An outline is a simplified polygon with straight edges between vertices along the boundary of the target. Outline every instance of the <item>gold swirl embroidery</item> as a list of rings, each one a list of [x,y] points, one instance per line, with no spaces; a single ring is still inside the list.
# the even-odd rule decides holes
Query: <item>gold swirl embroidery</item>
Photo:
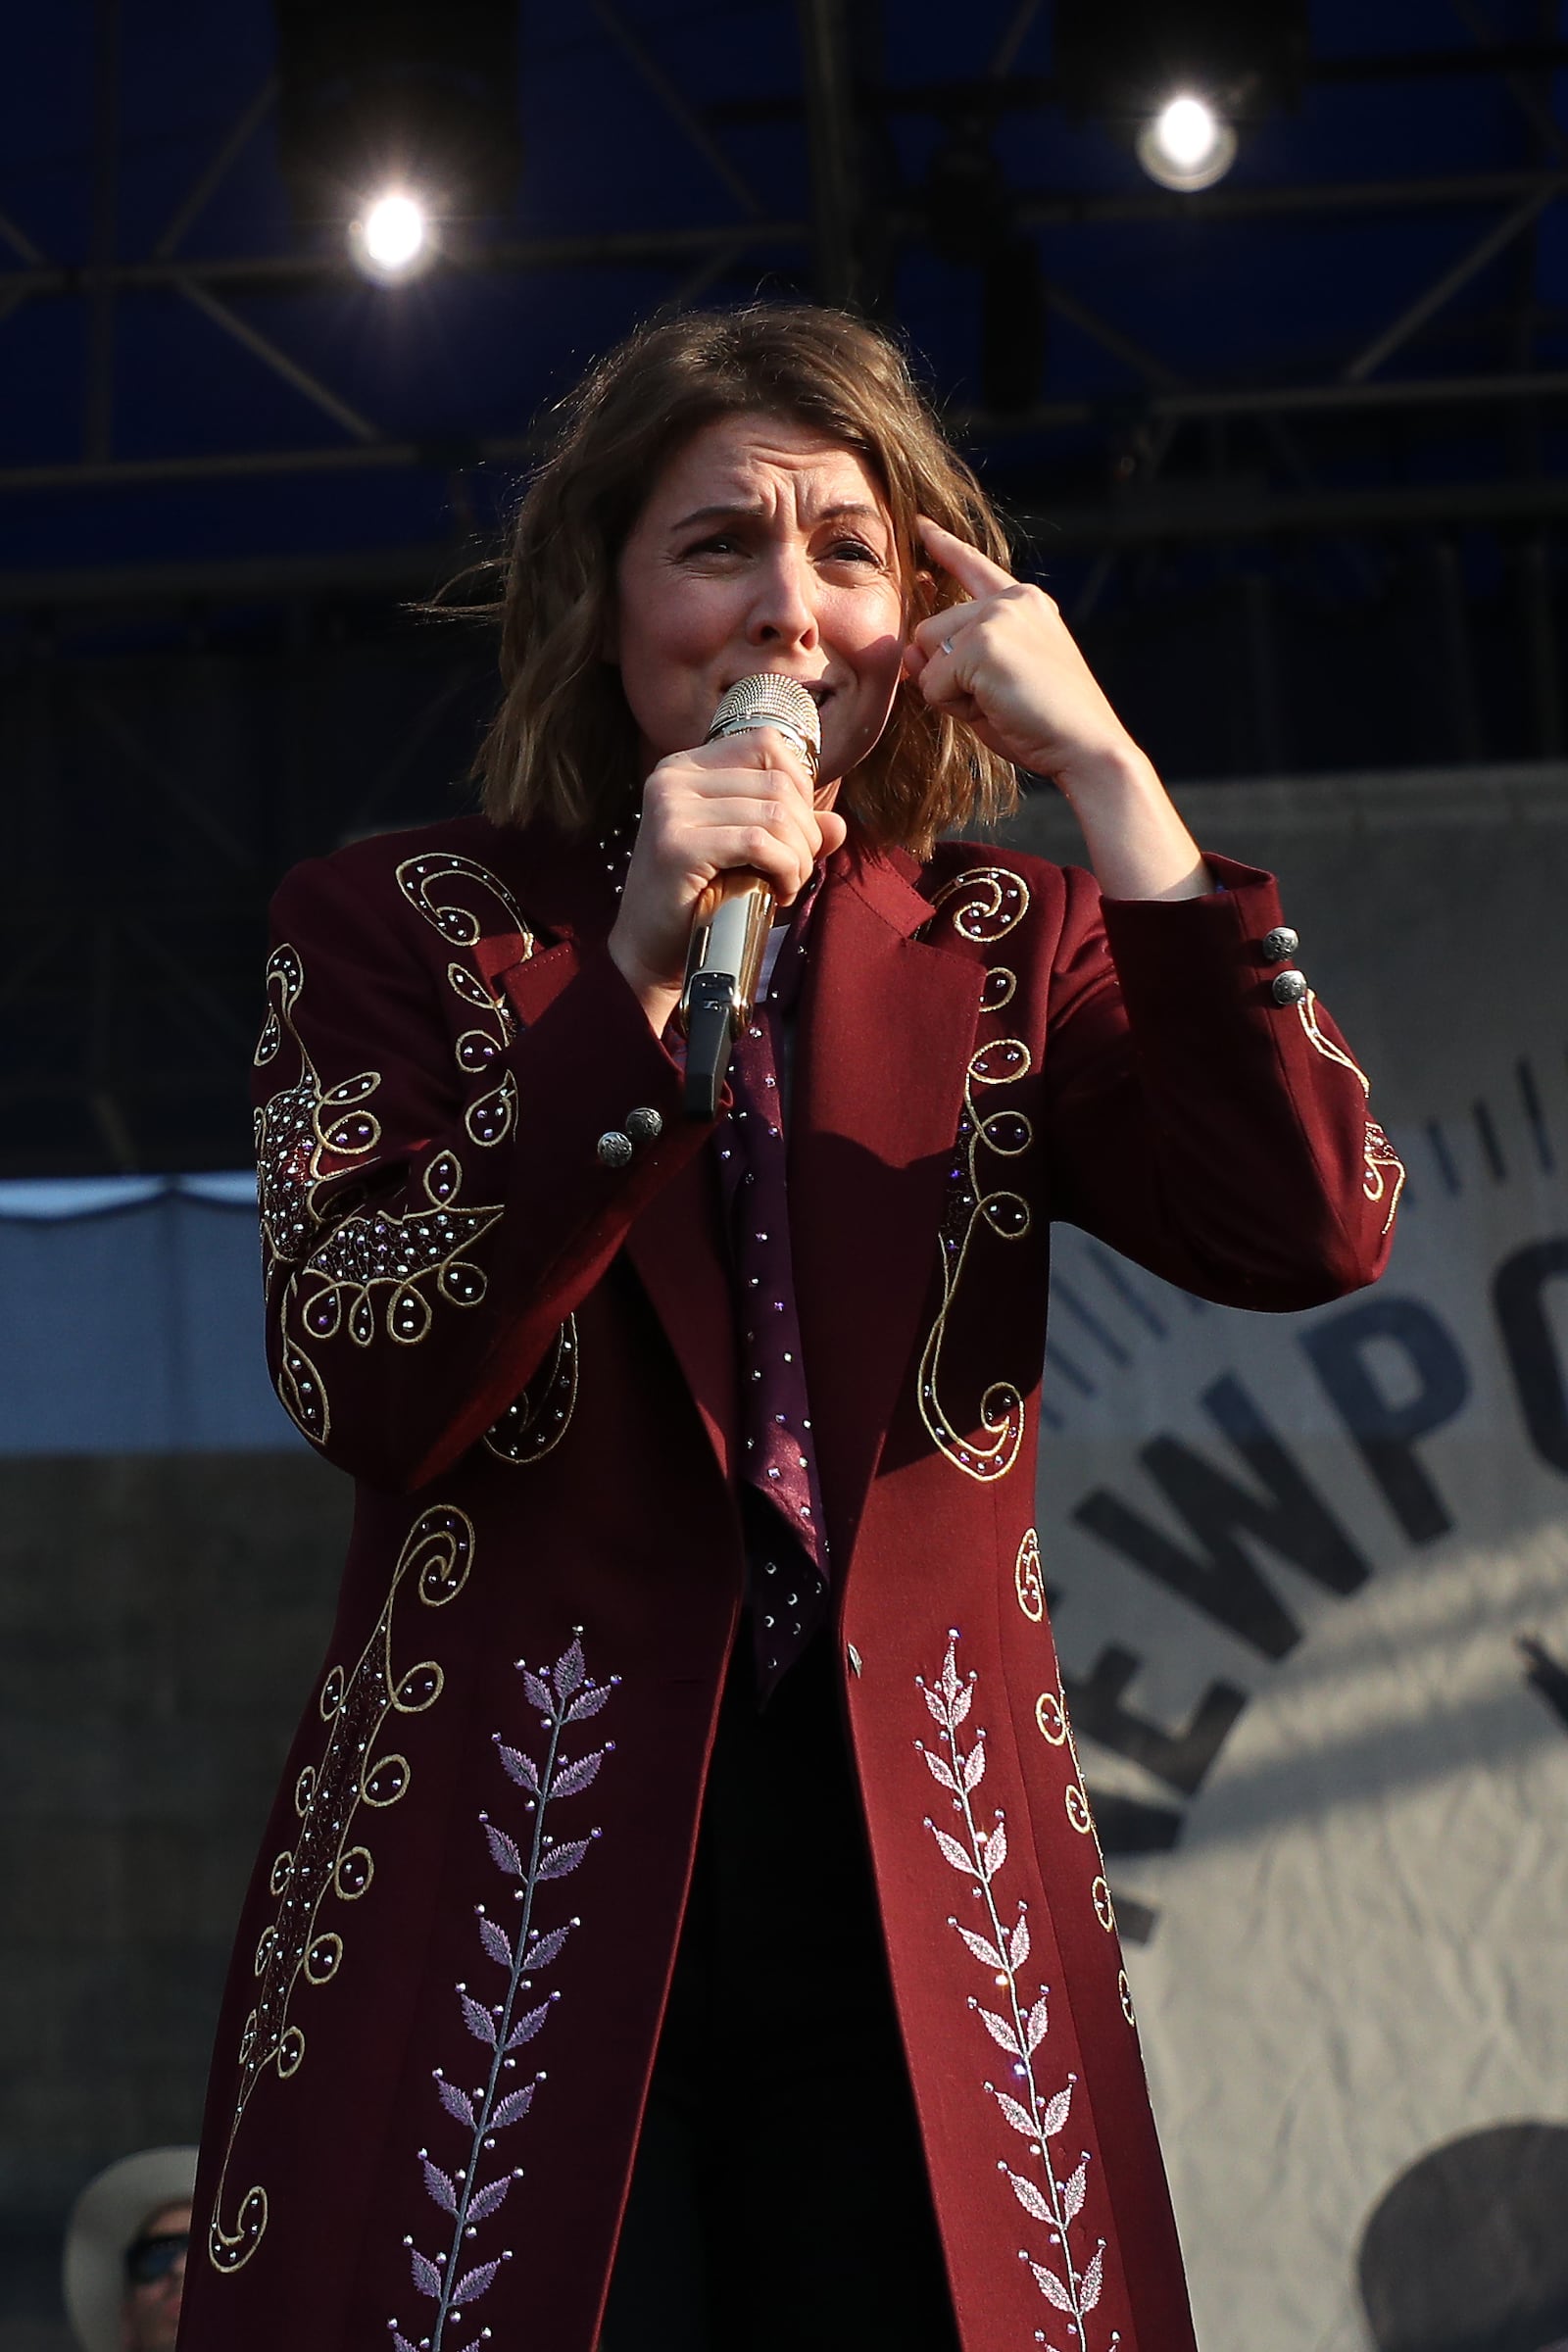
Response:
[[[956,1156],[939,1233],[942,1298],[917,1368],[917,1396],[922,1422],[944,1455],[980,1483],[1003,1477],[1012,1466],[1022,1441],[1024,1417],[1021,1394],[1009,1380],[991,1383],[980,1399],[979,1416],[986,1437],[971,1444],[953,1423],[940,1395],[941,1359],[950,1318],[977,1234],[984,1227],[1004,1241],[1021,1240],[1030,1230],[1031,1212],[1024,1196],[1005,1187],[988,1191],[979,1160],[982,1149],[1006,1159],[1025,1152],[1034,1138],[1031,1122],[1022,1112],[1006,1109],[985,1113],[979,1106],[976,1090],[1006,1084],[1027,1075],[1033,1062],[1025,1042],[1004,1037],[978,1049],[969,1062]]]
[[[365,1892],[374,1872],[371,1851],[354,1836],[360,1806],[384,1809],[400,1800],[412,1781],[411,1768],[402,1753],[377,1751],[381,1735],[391,1717],[421,1715],[440,1698],[444,1670],[430,1657],[398,1672],[393,1657],[394,1616],[410,1575],[423,1606],[443,1607],[463,1591],[472,1564],[476,1541],[469,1517],[454,1505],[437,1505],[422,1512],[405,1540],[380,1615],[351,1672],[334,1664],[321,1686],[318,1710],[329,1731],[319,1760],[303,1768],[294,1787],[300,1833],[274,1861],[269,1885],[278,1909],[259,1939],[254,1966],[261,1985],[241,2037],[235,2105],[214,2201],[207,2252],[216,2271],[228,2276],[242,2269],[268,2229],[269,2200],[264,2186],[253,2183],[239,2197],[230,2223],[223,2219],[229,2166],[250,2101],[269,2069],[283,2082],[295,2076],[305,2056],[306,2035],[290,2011],[301,1984],[321,1987],[338,1974],[346,1948],[338,1930],[320,1926],[321,1907],[331,1898],[350,1903]]]
[[[1025,1532],[1016,1554],[1014,1576],[1016,1596],[1022,1613],[1033,1623],[1041,1623],[1045,1612],[1045,1594],[1041,1570],[1040,1548],[1037,1531],[1032,1527]]]
[[[575,1405],[578,1382],[578,1343],[575,1317],[570,1315],[558,1331],[551,1355],[515,1399],[484,1435],[483,1444],[498,1459],[516,1465],[538,1461],[553,1451],[565,1436]]]
[[[1091,1888],[1091,1898],[1099,1923],[1108,1933],[1114,1933],[1116,1923],[1111,1895],[1106,1879],[1104,1858],[1084,1782],[1082,1768],[1060,1682],[1056,1689],[1039,1693],[1034,1710],[1037,1728],[1049,1746],[1067,1748],[1071,1770],[1062,1800],[1068,1821],[1074,1832],[1092,1838],[1098,1871]]]
[[[1370,1081],[1351,1056],[1323,1031],[1317,1017],[1317,1000],[1314,992],[1309,989],[1297,1005],[1298,1014],[1308,1041],[1320,1055],[1348,1071],[1357,1079],[1364,1097],[1370,1095]]]
[[[1388,1210],[1381,1232],[1386,1236],[1393,1224],[1407,1173],[1381,1126],[1370,1120],[1365,1125],[1363,1156],[1363,1196],[1374,1205],[1388,1197]],[[1316,994],[1309,989],[1296,1007],[1306,1037],[1318,1054],[1350,1072],[1359,1083],[1364,1097],[1370,1096],[1370,1082],[1353,1058],[1324,1032],[1318,1020]],[[1397,1171],[1391,1179],[1389,1170]]]
[[[465,886],[492,901],[523,942],[523,961],[531,957],[536,943],[514,896],[497,876],[476,860],[455,853],[429,853],[400,862],[395,877],[404,896],[448,942],[470,947],[482,936],[483,924],[471,906],[463,904]]]
[[[270,1009],[254,1058],[259,1068],[274,1059],[286,1035],[297,1053],[300,1073],[292,1085],[277,1091],[254,1116],[261,1222],[271,1273],[278,1263],[297,1263],[321,1220],[316,1197],[322,1181],[368,1165],[382,1136],[379,1122],[364,1105],[382,1084],[380,1072],[366,1070],[325,1090],[294,1024],[293,1011],[306,983],[303,960],[286,942],[269,959],[266,976]]]
[[[1365,1127],[1363,1195],[1374,1205],[1388,1196],[1388,1208],[1381,1232],[1385,1236],[1392,1227],[1406,1177],[1402,1163],[1380,1125],[1368,1120]]]
[[[402,894],[448,943],[471,948],[484,933],[481,915],[464,897],[488,899],[521,940],[521,961],[531,959],[537,944],[513,894],[499,878],[475,860],[451,853],[438,853],[404,860],[395,871]],[[453,1048],[459,1068],[467,1076],[481,1075],[515,1037],[515,1021],[503,995],[495,994],[468,964],[452,958],[446,968],[447,983],[464,1004],[483,1015],[485,1027],[466,1029]],[[499,1144],[512,1129],[515,1106],[515,1085],[509,1071],[496,1088],[468,1106],[464,1119],[470,1140],[484,1148]]]
[[[951,906],[953,927],[965,939],[983,943],[995,942],[1013,930],[1028,911],[1031,894],[1022,877],[999,865],[966,868],[937,891],[931,903],[935,913]]]
[[[426,1338],[433,1320],[432,1304],[421,1286],[431,1281],[442,1299],[457,1307],[473,1307],[483,1299],[488,1285],[484,1272],[465,1255],[503,1215],[502,1205],[460,1206],[464,1173],[455,1152],[439,1152],[422,1173],[422,1187],[428,1205],[412,1207],[400,1216],[377,1206],[343,1217],[291,1280],[290,1292],[304,1298],[298,1317],[306,1333],[321,1341],[335,1337],[347,1315],[348,1336],[359,1347],[370,1346],[379,1326],[373,1295],[379,1289],[387,1294],[382,1323],[388,1339],[413,1346]]]

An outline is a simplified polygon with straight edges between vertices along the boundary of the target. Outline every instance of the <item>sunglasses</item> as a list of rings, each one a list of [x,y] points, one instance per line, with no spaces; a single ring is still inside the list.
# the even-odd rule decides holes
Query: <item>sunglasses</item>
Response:
[[[131,2244],[125,2254],[125,2271],[128,2283],[133,2286],[151,2284],[167,2277],[186,2255],[189,2241],[188,2231],[140,2237]]]

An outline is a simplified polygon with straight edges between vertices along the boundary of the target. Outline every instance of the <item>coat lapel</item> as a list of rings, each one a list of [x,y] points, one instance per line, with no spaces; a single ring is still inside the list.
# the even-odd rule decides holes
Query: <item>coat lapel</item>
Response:
[[[624,1250],[677,1358],[724,1477],[733,1474],[737,1413],[733,1306],[711,1155],[703,1152],[685,1165],[647,1204],[629,1229]],[[477,942],[475,956],[491,986],[501,985],[524,1026],[539,1018],[580,968],[582,954],[601,943],[612,918],[614,903],[597,863],[591,864],[580,849],[540,828],[530,831],[516,867],[519,898],[545,934],[527,956],[516,933]]]
[[[978,963],[911,935],[931,919],[931,905],[912,887],[912,859],[839,855],[816,917],[789,1114],[791,1236],[804,1348],[828,1526],[841,1568],[847,1563],[902,1378],[906,1377],[937,1265],[939,1222],[976,1032],[983,973]]]

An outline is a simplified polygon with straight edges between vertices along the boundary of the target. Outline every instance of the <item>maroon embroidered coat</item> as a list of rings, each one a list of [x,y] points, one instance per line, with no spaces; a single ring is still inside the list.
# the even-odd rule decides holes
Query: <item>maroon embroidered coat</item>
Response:
[[[245,1912],[217,2047],[180,2342],[184,2352],[466,2352],[479,2341],[591,2352],[676,1942],[717,1703],[741,1606],[732,1308],[713,1152],[680,1109],[678,1075],[605,950],[614,901],[601,855],[470,819],[363,844],[295,871],[278,895],[257,1115],[272,1370],[301,1430],[360,1482],[355,1531],[331,1650],[298,1735]],[[1192,2328],[1104,1874],[1061,1701],[1032,1515],[1051,1218],[1068,1218],[1196,1293],[1264,1309],[1303,1307],[1372,1279],[1384,1258],[1400,1171],[1365,1107],[1365,1082],[1311,996],[1277,1002],[1280,910],[1268,877],[1215,858],[1225,892],[1187,903],[1105,905],[1084,871],[951,844],[929,861],[839,853],[818,906],[799,1024],[788,1146],[796,1281],[834,1568],[847,1712],[921,2129],[965,2352],[1182,2352]],[[830,1920],[802,1940],[802,1966],[833,1967]]]

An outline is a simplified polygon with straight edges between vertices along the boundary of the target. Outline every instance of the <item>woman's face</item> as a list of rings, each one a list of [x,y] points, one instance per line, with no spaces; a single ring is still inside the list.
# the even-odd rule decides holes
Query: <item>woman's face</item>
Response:
[[[612,660],[616,663],[641,741],[645,772],[661,759],[704,742],[719,697],[739,678],[770,671],[800,680],[819,703],[822,732],[818,803],[830,804],[838,780],[867,755],[886,725],[900,678],[905,612],[893,530],[882,497],[859,456],[823,434],[787,418],[748,414],[718,418],[701,429],[665,466],[628,538],[618,564]]]

